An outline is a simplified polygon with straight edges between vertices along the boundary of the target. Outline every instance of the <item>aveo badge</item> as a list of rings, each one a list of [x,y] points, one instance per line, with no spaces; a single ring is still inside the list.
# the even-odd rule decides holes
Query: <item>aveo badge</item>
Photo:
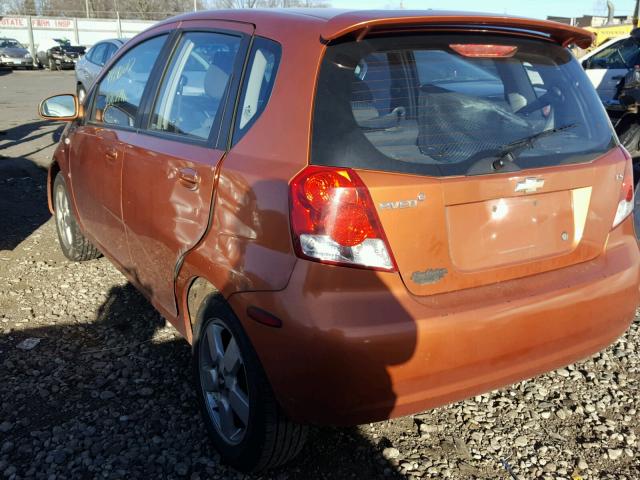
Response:
[[[417,195],[416,199],[385,202],[378,203],[381,210],[390,209],[398,209],[413,208],[417,207],[418,203],[424,201],[426,197],[422,192]]]

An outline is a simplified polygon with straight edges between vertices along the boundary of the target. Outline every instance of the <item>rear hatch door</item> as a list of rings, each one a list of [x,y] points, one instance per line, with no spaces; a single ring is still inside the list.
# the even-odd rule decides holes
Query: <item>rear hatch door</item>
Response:
[[[369,189],[401,275],[411,294],[428,295],[484,285],[552,270],[592,259],[603,251],[618,204],[626,161],[625,153],[618,148],[610,122],[587,76],[568,50],[545,39],[532,39],[530,34],[455,32],[405,35],[384,34],[359,41],[344,41],[328,46],[320,72],[314,113],[311,164],[355,168]]]

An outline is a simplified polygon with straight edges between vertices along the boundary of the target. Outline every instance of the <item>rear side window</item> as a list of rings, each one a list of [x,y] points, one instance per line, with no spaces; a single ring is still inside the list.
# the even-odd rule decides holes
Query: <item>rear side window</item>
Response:
[[[140,105],[142,96],[152,70],[166,40],[167,35],[162,35],[146,41],[134,47],[123,55],[109,70],[100,82],[91,116],[91,121],[101,123],[120,126],[133,127]]]
[[[234,145],[245,134],[265,109],[271,94],[275,80],[281,54],[281,48],[278,43],[258,36],[254,41],[246,71],[241,93],[233,139]]]
[[[208,139],[215,125],[219,123],[218,117],[228,89],[241,39],[237,36],[205,32],[190,32],[183,35],[176,49],[164,78],[154,106],[150,129],[203,140]]]
[[[523,143],[509,158],[514,169],[533,168],[592,160],[612,147],[614,138],[605,112],[591,84],[580,66],[566,49],[548,42],[488,35],[416,35],[366,39],[360,42],[345,42],[328,47],[321,68],[315,102],[311,163],[439,176],[491,173],[484,165],[493,165],[487,160],[501,155],[515,144]],[[495,58],[467,56],[465,49],[451,48],[461,44],[489,44],[510,46],[510,56]]]

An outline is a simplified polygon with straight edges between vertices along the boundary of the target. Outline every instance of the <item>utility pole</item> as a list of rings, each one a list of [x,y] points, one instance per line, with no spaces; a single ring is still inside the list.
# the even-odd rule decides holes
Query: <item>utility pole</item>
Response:
[[[634,28],[638,26],[638,23],[640,15],[640,0],[636,0],[635,5],[633,17],[633,24]]]
[[[193,9],[195,13],[197,10],[197,0],[194,0],[193,3]]]
[[[89,18],[89,0],[85,0],[86,13],[86,17]]]

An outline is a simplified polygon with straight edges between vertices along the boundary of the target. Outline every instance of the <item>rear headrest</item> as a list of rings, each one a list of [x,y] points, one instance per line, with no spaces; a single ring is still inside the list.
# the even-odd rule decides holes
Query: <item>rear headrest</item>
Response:
[[[204,83],[204,90],[207,95],[213,98],[220,98],[223,96],[228,80],[228,76],[222,69],[215,65],[211,65],[205,74]]]

